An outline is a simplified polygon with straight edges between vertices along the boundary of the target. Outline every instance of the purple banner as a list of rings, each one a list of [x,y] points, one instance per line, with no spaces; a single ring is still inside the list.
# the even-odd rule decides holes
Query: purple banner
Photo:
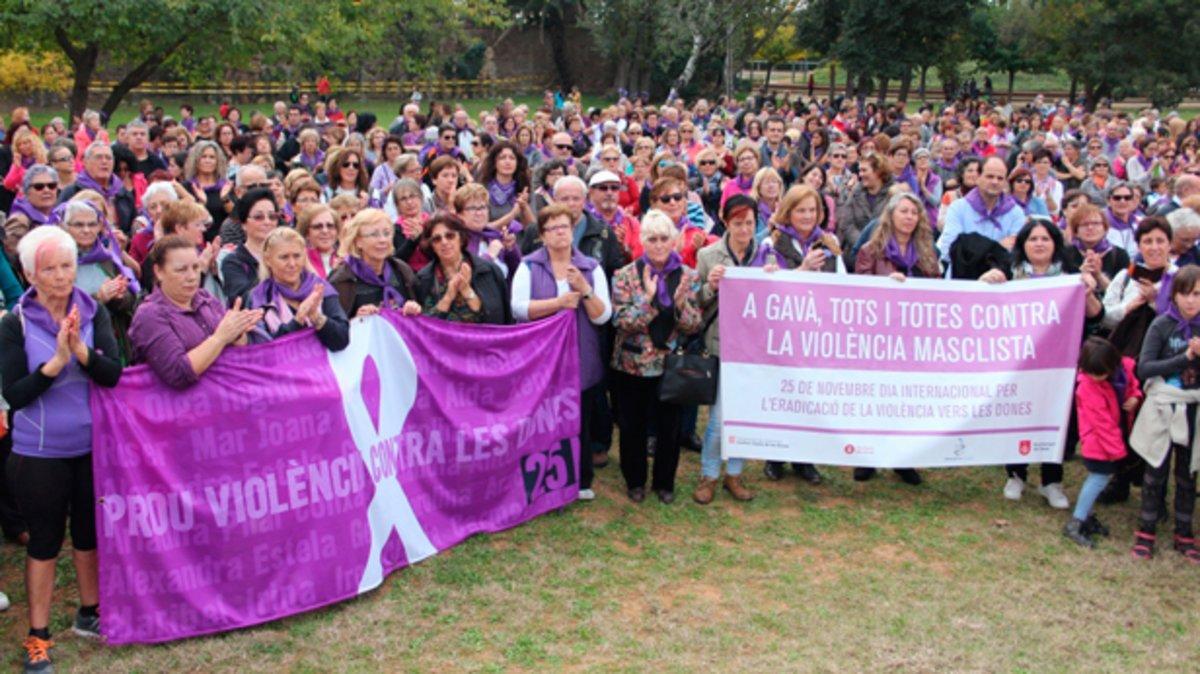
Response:
[[[352,322],[350,347],[329,354],[309,331],[263,345],[229,349],[189,391],[169,390],[146,367],[129,368],[115,390],[93,388],[94,450],[101,593],[105,635],[111,644],[160,642],[254,625],[350,598],[377,587],[389,572],[437,553],[474,534],[504,530],[578,498],[579,374],[574,318],[568,316],[512,327],[469,326],[390,313]]]

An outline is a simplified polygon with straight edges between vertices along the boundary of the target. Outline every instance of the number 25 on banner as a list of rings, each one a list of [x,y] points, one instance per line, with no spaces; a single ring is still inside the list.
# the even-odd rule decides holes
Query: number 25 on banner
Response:
[[[524,459],[522,466],[527,503],[531,503],[546,494],[575,485],[577,480],[570,439],[562,439],[557,447],[542,452],[529,454]]]

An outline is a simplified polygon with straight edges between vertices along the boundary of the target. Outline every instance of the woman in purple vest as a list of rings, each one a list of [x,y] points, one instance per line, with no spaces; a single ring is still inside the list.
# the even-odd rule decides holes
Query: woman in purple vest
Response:
[[[69,518],[81,606],[74,620],[75,634],[99,638],[98,589],[95,512],[92,467],[91,415],[88,402],[90,383],[111,387],[118,382],[122,369],[109,315],[105,308],[75,286],[77,247],[72,237],[59,227],[37,227],[22,239],[17,250],[31,285],[12,312],[0,320],[0,376],[4,383],[3,394],[13,413],[13,449],[5,468],[18,509],[29,526],[26,573],[30,628],[26,643],[26,671],[49,667],[49,622],[56,564]]]
[[[550,205],[541,209],[538,215],[539,233],[544,245],[524,258],[514,273],[512,288],[512,314],[517,321],[537,320],[565,311],[574,312],[577,319],[580,359],[581,410],[592,410],[603,392],[604,363],[598,326],[607,323],[612,313],[607,281],[602,270],[593,258],[583,255],[573,245],[573,217],[566,205]],[[589,450],[591,434],[590,423],[592,415],[585,413],[581,415],[580,440],[580,500],[592,500],[593,466]]]

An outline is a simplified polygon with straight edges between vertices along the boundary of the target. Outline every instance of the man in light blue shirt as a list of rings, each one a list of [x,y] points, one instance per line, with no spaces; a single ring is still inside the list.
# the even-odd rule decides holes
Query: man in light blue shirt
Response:
[[[984,161],[976,188],[970,191],[966,196],[951,203],[947,210],[943,231],[937,243],[942,261],[949,261],[951,249],[955,241],[960,235],[977,233],[996,241],[1010,251],[1015,243],[1015,236],[1025,224],[1025,213],[1013,198],[1004,191],[1006,185],[1007,167],[1003,159],[994,155]]]

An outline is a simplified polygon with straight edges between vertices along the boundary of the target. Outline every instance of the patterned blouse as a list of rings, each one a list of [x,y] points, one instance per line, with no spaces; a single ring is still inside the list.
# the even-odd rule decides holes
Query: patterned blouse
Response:
[[[649,326],[660,310],[652,305],[652,295],[646,293],[635,261],[619,269],[613,276],[612,302],[616,334],[611,365],[614,369],[634,376],[655,377],[662,375],[667,349],[656,349],[649,334]],[[669,344],[676,344],[680,335],[696,334],[702,323],[702,312],[698,304],[699,276],[694,269],[683,266],[680,284],[685,286],[683,301],[674,305],[676,323],[669,340]]]

